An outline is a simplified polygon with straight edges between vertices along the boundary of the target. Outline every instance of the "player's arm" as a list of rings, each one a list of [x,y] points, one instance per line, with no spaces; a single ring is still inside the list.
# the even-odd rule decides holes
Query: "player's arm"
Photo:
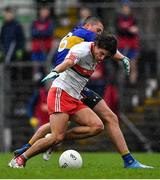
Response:
[[[64,72],[66,70],[71,67],[75,64],[73,60],[69,58],[66,58],[62,63],[55,67],[52,71],[56,71],[58,73]]]
[[[113,59],[118,61],[123,59],[125,56],[117,50],[116,54],[113,56]]]
[[[63,62],[55,67],[46,77],[42,79],[42,82],[44,82],[51,79],[53,80],[57,78],[59,75],[59,73],[63,72],[74,65],[76,60],[76,56],[72,55],[70,55],[70,56],[66,58]]]
[[[129,75],[130,71],[130,59],[129,58],[125,56],[117,50],[116,54],[113,56],[113,59],[118,61],[122,61],[123,64],[125,69],[126,74]]]

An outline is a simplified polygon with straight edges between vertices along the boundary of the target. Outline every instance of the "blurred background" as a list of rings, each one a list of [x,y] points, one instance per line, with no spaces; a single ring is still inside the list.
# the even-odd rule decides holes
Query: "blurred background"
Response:
[[[160,50],[160,24],[159,20],[160,14],[160,1],[158,0],[91,0],[5,0],[1,0],[0,7],[0,143],[0,151],[11,151],[25,144],[37,128],[48,121],[48,117],[46,100],[49,84],[41,85],[40,81],[43,76],[49,72],[54,65],[54,57],[59,41],[70,31],[76,26],[81,24],[85,18],[91,15],[100,17],[103,21],[106,30],[115,34],[119,41],[119,50],[131,59],[131,66],[132,70],[130,76],[126,77],[122,64],[114,61],[107,61],[103,64],[99,64],[88,85],[92,89],[101,95],[105,100],[111,109],[117,114],[120,119],[120,125],[129,147],[130,151],[137,151],[156,152],[160,151]],[[61,148],[69,148],[88,151],[114,151],[114,148],[110,142],[103,133],[98,136],[83,140],[66,142]]]

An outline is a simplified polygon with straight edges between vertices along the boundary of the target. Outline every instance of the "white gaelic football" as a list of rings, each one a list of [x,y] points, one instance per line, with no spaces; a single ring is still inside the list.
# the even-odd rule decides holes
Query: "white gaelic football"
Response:
[[[59,166],[62,168],[81,168],[83,163],[81,155],[76,151],[74,150],[67,150],[65,151],[61,154],[61,155],[59,159]]]

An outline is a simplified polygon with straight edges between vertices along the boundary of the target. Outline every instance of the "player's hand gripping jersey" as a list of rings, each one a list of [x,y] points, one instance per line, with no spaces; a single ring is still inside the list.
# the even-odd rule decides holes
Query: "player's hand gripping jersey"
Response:
[[[70,49],[75,45],[85,41],[88,42],[94,41],[94,40],[96,36],[96,34],[95,33],[81,27],[82,28],[75,29],[71,32],[69,33],[61,40],[58,50],[55,61],[55,65],[61,64],[64,60]]]
[[[62,89],[68,93],[71,96],[77,99],[80,99],[81,97],[81,92],[87,83],[89,79],[90,75],[91,76],[95,69],[97,62],[94,58],[91,52],[91,47],[92,49],[93,42],[82,42],[82,43],[75,45],[68,53],[66,57],[74,61],[74,66],[68,69],[61,73],[60,73],[59,77],[54,80],[52,86],[53,87],[58,87]]]

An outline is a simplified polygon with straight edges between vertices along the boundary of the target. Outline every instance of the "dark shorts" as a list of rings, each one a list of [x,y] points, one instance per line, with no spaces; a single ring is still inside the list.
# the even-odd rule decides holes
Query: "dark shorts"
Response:
[[[98,103],[98,102],[102,100],[102,99],[98,94],[91,90],[85,87],[81,93],[81,94],[83,97],[82,102],[90,108],[93,109]]]

